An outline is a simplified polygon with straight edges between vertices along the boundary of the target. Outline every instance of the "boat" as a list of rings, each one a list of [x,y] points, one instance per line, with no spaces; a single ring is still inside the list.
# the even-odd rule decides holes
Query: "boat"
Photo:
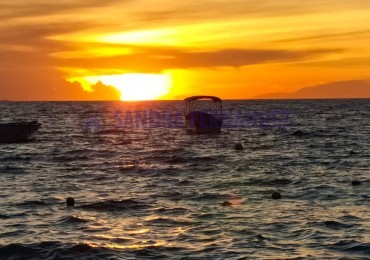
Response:
[[[184,99],[184,107],[185,127],[187,132],[191,134],[212,134],[221,132],[223,118],[222,117],[222,101],[219,97],[211,96],[192,96]],[[195,102],[199,100],[210,100],[211,102],[207,102],[207,104],[202,102]],[[209,107],[209,103],[213,104]]]
[[[17,143],[26,142],[34,139],[37,131],[41,126],[43,124],[36,122],[38,121],[33,121],[31,122],[24,122],[4,123],[0,123],[0,143]]]

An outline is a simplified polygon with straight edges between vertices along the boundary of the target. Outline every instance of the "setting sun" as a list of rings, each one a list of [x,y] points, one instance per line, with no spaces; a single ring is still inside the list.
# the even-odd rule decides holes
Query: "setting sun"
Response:
[[[172,77],[170,73],[160,74],[131,73],[130,73],[125,74],[111,75],[86,76],[82,78],[73,78],[68,81],[77,81],[83,85],[85,89],[90,89],[91,85],[95,84],[99,82],[117,88],[121,93],[121,101],[130,101],[153,100],[157,99],[168,94],[172,85]]]

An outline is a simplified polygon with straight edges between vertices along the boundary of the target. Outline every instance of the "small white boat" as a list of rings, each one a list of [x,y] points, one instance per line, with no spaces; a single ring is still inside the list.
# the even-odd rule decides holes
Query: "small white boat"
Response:
[[[220,133],[223,121],[222,108],[222,101],[220,98],[212,96],[194,96],[185,99],[185,111],[184,109],[185,123],[186,131],[191,134],[205,134]],[[195,105],[195,101],[204,99],[208,99],[212,101],[213,106],[211,112],[207,112],[197,109]]]
[[[0,143],[17,143],[26,142],[34,139],[37,131],[40,128],[42,124],[37,122],[38,121],[34,121],[32,122],[26,122],[4,123],[0,123]]]

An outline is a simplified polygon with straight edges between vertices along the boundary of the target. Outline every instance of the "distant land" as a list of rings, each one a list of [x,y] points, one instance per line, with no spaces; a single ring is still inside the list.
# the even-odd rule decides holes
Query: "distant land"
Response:
[[[259,95],[252,98],[255,99],[316,99],[345,98],[370,98],[370,80],[354,80],[352,81],[344,81],[332,82],[314,86],[305,87],[295,92],[287,93],[272,93]]]

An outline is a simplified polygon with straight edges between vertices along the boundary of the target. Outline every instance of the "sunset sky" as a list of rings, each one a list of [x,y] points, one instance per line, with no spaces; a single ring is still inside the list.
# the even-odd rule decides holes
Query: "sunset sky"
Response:
[[[196,94],[215,95],[227,99],[242,99],[273,92],[293,92],[303,87],[344,80],[370,80],[370,0],[315,0],[307,1],[285,0],[194,0],[182,1],[158,0],[63,0],[57,1],[35,0],[0,1],[0,100],[114,100],[179,99]]]

